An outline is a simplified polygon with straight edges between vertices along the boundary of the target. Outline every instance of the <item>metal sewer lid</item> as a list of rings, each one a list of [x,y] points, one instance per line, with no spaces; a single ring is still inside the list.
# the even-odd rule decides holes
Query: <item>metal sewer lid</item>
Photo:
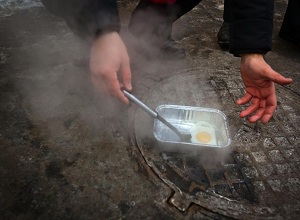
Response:
[[[198,70],[190,70],[184,73],[184,78],[179,74],[158,83],[147,92],[147,96],[142,97],[143,101],[154,109],[158,106],[164,104],[170,104],[194,106],[215,108],[224,112],[228,118],[233,141],[227,152],[205,152],[195,155],[185,155],[180,153],[164,152],[158,151],[159,145],[153,138],[153,119],[139,109],[134,112],[133,123],[136,143],[147,163],[163,182],[173,189],[174,193],[167,202],[182,211],[186,211],[192,203],[197,204],[221,215],[237,218],[258,217],[280,217],[292,218],[299,215],[300,202],[300,177],[299,172],[300,154],[300,136],[299,126],[294,126],[300,124],[300,109],[299,96],[283,87],[277,89],[278,108],[273,118],[267,125],[255,124],[250,124],[245,120],[238,118],[241,107],[234,104],[235,100],[243,95],[243,85],[240,78],[220,73],[212,73],[208,76],[202,77]]]

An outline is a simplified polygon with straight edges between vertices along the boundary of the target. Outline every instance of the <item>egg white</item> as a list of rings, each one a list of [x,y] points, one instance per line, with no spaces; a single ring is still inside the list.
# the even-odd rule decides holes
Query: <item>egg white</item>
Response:
[[[190,131],[192,136],[191,141],[193,143],[202,144],[213,145],[217,145],[216,135],[215,134],[215,130],[213,126],[209,123],[204,121],[199,121],[192,127]],[[205,132],[209,134],[211,136],[211,140],[210,141],[205,143],[200,141],[196,138],[197,133],[199,133],[200,132]]]

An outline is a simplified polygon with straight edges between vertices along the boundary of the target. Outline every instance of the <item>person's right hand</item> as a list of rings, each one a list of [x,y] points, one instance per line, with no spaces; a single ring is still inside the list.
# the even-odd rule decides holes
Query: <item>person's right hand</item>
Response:
[[[131,73],[129,57],[127,51],[126,47],[122,40],[117,32],[110,32],[112,33],[107,33],[100,36],[93,42],[91,49],[90,65],[92,84],[100,91],[115,97],[125,104],[129,104],[129,100],[125,96],[121,90],[122,87],[129,91],[132,89],[131,82]],[[118,77],[118,73],[120,74]]]
[[[246,88],[246,92],[244,96],[236,101],[238,105],[250,104],[247,108],[240,113],[240,117],[244,118],[245,117],[252,115],[249,119],[249,122],[253,123],[260,120],[265,124],[270,120],[277,106],[277,100],[275,90],[275,83],[282,85],[286,85],[292,82],[292,78],[287,78],[272,69],[266,62],[261,54],[243,54],[241,61],[241,75]]]

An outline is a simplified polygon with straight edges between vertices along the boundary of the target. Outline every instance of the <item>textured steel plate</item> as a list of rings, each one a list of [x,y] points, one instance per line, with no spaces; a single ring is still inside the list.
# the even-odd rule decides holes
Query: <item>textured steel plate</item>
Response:
[[[156,151],[161,144],[153,138],[153,119],[140,109],[135,110],[134,121],[134,134],[136,143],[147,164],[173,192],[166,200],[179,210],[186,211],[195,204],[224,216],[236,219],[299,219],[300,198],[299,158],[300,152],[299,126],[300,121],[299,98],[295,93],[283,87],[278,87],[276,91],[278,95],[278,107],[271,121],[266,125],[259,123],[251,124],[238,116],[242,107],[235,105],[235,100],[243,95],[243,86],[238,72],[227,76],[223,71],[215,72],[209,68],[205,71],[202,67],[201,71],[191,70],[169,78],[153,86],[142,99],[154,109],[158,106],[165,105],[200,106],[206,108],[220,109],[227,117],[232,141],[229,147],[221,148],[210,147],[198,154],[186,154],[174,152],[166,152]]]

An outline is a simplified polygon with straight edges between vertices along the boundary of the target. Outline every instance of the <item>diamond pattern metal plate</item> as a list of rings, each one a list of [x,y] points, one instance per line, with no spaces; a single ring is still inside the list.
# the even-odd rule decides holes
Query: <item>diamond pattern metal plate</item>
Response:
[[[187,211],[192,204],[196,204],[221,215],[236,218],[248,218],[252,217],[265,218],[293,218],[299,215],[300,202],[300,180],[299,169],[300,138],[299,134],[300,114],[299,96],[289,89],[282,87],[277,87],[278,103],[278,109],[269,124],[263,125],[259,123],[251,124],[244,119],[239,119],[239,113],[243,108],[236,105],[235,100],[243,95],[244,89],[239,73],[228,75],[221,71],[205,75],[199,74],[200,70],[194,69],[181,73],[157,83],[141,99],[153,109],[162,104],[171,104],[215,108],[224,112],[228,117],[232,143],[226,151],[218,152],[205,152],[195,155],[189,155],[173,152],[163,152],[159,150],[159,145],[153,137],[153,119],[140,109],[135,109],[133,122],[135,141],[146,162],[165,184],[172,188],[174,193],[167,199],[170,204],[182,211]]]

